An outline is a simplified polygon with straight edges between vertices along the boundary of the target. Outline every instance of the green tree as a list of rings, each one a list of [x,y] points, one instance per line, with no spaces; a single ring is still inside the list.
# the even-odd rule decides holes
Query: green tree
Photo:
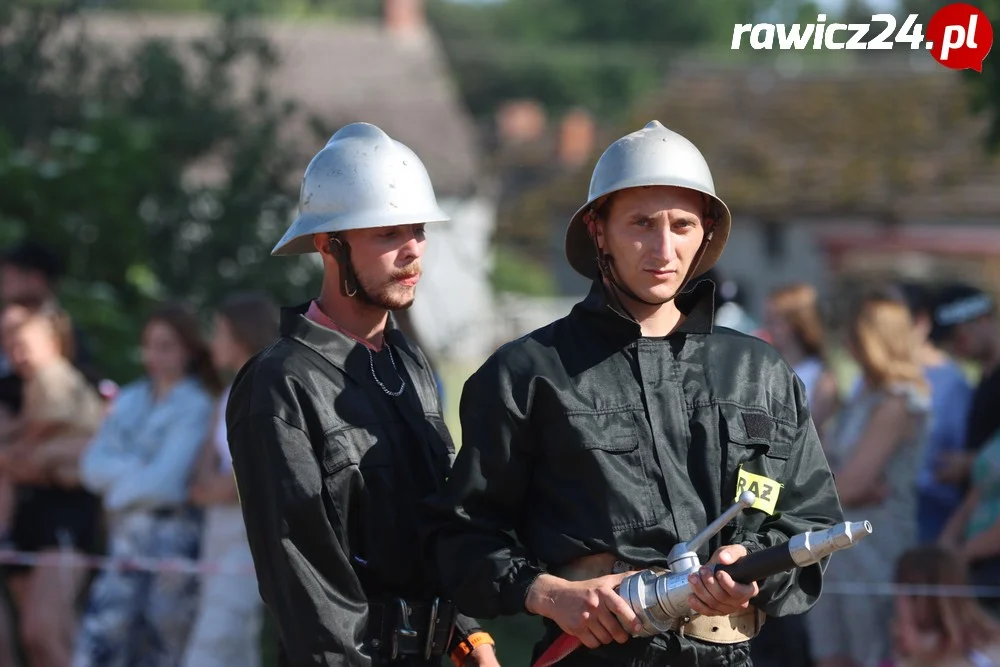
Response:
[[[276,60],[265,40],[232,14],[222,17],[215,35],[186,45],[150,40],[127,52],[115,53],[83,36],[70,39],[67,28],[79,5],[50,2],[22,10],[0,9],[0,144],[0,243],[26,236],[42,238],[65,255],[69,274],[63,298],[68,310],[93,339],[99,361],[114,380],[128,380],[138,372],[136,349],[143,318],[157,301],[182,298],[199,307],[210,307],[230,290],[262,288],[284,302],[300,298],[306,285],[317,280],[317,270],[307,259],[273,260],[266,254],[287,223],[296,195],[295,183],[289,183],[293,156],[284,148],[277,131],[295,110],[271,98],[263,82]],[[250,72],[255,83],[247,93],[236,90],[235,73]]]
[[[605,118],[618,118],[632,103],[657,84],[674,57],[695,48],[717,49],[728,53],[735,24],[751,22],[764,15],[793,18],[803,11],[815,11],[815,4],[798,0],[730,0],[720,3],[694,2],[664,2],[660,0],[512,0],[481,4],[462,4],[447,0],[428,0],[428,15],[440,37],[470,110],[481,117],[492,113],[500,102],[517,97],[535,97],[556,114],[575,106],[583,106]]]

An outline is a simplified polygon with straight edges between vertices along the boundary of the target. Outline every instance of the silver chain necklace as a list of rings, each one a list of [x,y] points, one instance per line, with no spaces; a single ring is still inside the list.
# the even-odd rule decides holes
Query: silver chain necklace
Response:
[[[394,357],[391,346],[386,343],[391,363],[401,381],[401,385],[398,391],[394,392],[390,391],[377,376],[374,364],[374,356],[369,346],[364,346],[367,351],[369,356],[371,373],[373,378],[383,392],[392,397],[397,397],[402,394],[406,387],[406,383],[399,373],[398,369],[395,364]]]

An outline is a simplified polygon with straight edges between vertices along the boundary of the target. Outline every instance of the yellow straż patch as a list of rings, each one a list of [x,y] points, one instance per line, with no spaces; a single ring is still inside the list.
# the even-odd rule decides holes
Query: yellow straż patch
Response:
[[[774,514],[778,498],[782,485],[776,481],[766,477],[745,471],[741,466],[738,473],[736,496],[734,502],[738,501],[740,494],[744,491],[750,491],[756,496],[756,500],[751,507],[765,512],[770,515]]]

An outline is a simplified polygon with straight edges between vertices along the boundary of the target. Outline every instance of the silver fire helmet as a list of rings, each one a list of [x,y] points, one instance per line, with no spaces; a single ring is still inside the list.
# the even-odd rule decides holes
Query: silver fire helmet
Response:
[[[716,221],[699,262],[687,276],[692,279],[705,272],[716,263],[721,255],[729,235],[731,224],[731,214],[725,203],[716,195],[714,183],[710,170],[702,154],[688,139],[664,127],[659,121],[653,120],[642,129],[620,138],[605,150],[595,167],[590,184],[588,200],[573,216],[567,229],[565,244],[566,256],[572,268],[585,277],[593,279],[600,275],[596,259],[596,251],[583,218],[585,213],[597,202],[612,193],[629,188],[648,186],[672,186],[686,188],[706,195],[711,204],[709,213]]]
[[[375,125],[360,122],[346,125],[334,134],[324,148],[317,153],[307,167],[301,185],[298,216],[272,251],[271,255],[289,255],[315,252],[312,236],[318,233],[332,233],[355,229],[449,221],[450,217],[440,209],[428,174],[422,162],[410,148],[390,137]]]

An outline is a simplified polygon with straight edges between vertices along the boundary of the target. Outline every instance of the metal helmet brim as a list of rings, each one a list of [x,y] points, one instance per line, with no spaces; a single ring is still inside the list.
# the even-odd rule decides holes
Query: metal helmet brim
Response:
[[[319,214],[302,214],[298,216],[271,252],[271,256],[285,256],[315,252],[313,237],[319,233],[333,233],[350,229],[366,229],[404,225],[444,222],[450,221],[451,217],[438,207],[422,213],[407,212],[391,213],[382,212],[378,213],[362,212],[338,215],[334,218],[329,215]]]

